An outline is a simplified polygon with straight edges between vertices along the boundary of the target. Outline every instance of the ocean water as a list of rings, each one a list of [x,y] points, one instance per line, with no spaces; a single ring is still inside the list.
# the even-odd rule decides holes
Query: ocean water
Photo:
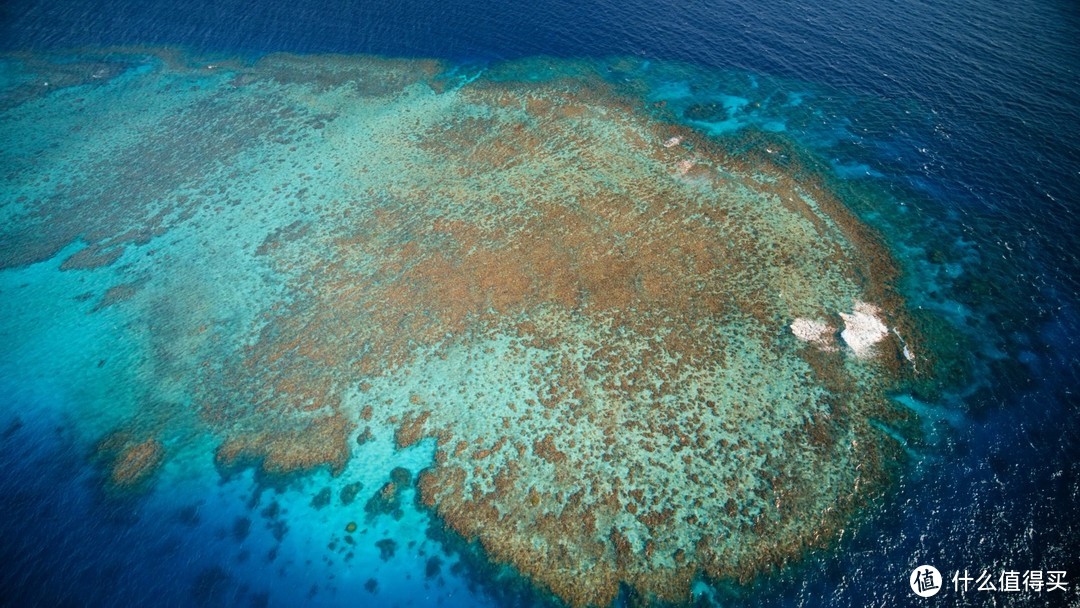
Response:
[[[740,305],[765,295],[737,291],[747,284],[797,290],[795,304],[776,299],[752,321],[776,327],[766,342],[738,315],[714,339],[734,348],[730,390],[684,379],[674,384],[772,407],[759,419],[740,418],[776,468],[797,467],[803,403],[828,413],[817,386],[800,384],[801,358],[770,359],[803,348],[785,328],[798,315],[840,324],[863,293],[894,293],[904,303],[886,315],[899,353],[909,326],[923,337],[893,385],[867,381],[859,390],[884,392],[888,403],[860,403],[850,431],[881,444],[881,485],[854,495],[839,523],[818,524],[825,537],[751,569],[756,576],[693,577],[686,601],[725,606],[905,605],[914,601],[907,576],[922,563],[952,572],[1066,571],[1067,590],[1008,593],[945,588],[933,601],[949,605],[1078,605],[1080,476],[1076,353],[1080,174],[1080,9],[1071,2],[713,3],[399,3],[395,4],[15,2],[0,6],[0,136],[4,184],[0,192],[0,429],[0,603],[7,605],[322,605],[455,606],[560,605],[559,585],[596,586],[576,571],[544,577],[556,556],[530,571],[486,529],[463,535],[477,514],[451,510],[452,492],[427,505],[418,479],[453,447],[440,432],[494,453],[506,406],[535,398],[528,369],[556,376],[558,347],[478,334],[470,342],[438,341],[438,332],[489,307],[553,327],[559,344],[611,341],[624,359],[645,358],[639,343],[545,308],[514,308],[529,299],[499,279],[527,266],[542,277],[562,258],[500,250],[471,274],[466,263],[489,242],[450,228],[425,232],[414,216],[505,227],[533,253],[570,221],[513,205],[576,189],[570,166],[619,184],[650,177],[628,190],[638,199],[721,196],[754,243],[778,242],[803,254],[782,273],[760,260],[724,259],[744,273],[724,285]],[[846,254],[816,265],[801,222],[753,194],[791,174],[834,194],[894,259],[897,275],[878,275],[850,230],[825,231]],[[595,213],[628,227],[578,242],[566,236],[555,248],[584,260],[590,243],[613,243],[644,256],[635,234],[670,247],[648,261],[688,292],[676,254],[699,233],[674,232],[669,242],[640,227],[660,226],[644,203]],[[741,515],[695,512],[735,535],[730,560],[743,564],[793,536],[802,524],[742,536],[734,522],[764,508],[749,497]],[[861,455],[814,465],[806,506],[838,497],[853,468],[880,460]],[[574,280],[590,306],[619,309],[639,299],[583,271]],[[548,434],[574,460],[578,425],[558,420],[506,435],[530,446]],[[583,106],[590,120],[560,132],[551,109],[529,110],[527,96]],[[845,351],[828,360],[859,381],[879,372]],[[633,605],[664,584],[618,585],[614,604]],[[372,373],[363,350],[409,359],[388,373]],[[564,172],[518,175],[514,158],[539,158]],[[670,480],[644,475],[642,486],[673,505]],[[739,461],[749,488],[771,467]],[[660,548],[682,546],[679,531],[654,536]],[[420,269],[400,280],[378,279],[393,266]],[[636,404],[615,388],[596,389],[612,403]],[[827,196],[797,191],[816,214]],[[278,394],[304,400],[300,414],[281,406]],[[625,472],[603,468],[589,492]],[[567,147],[589,162],[583,169],[557,154]],[[526,483],[556,487],[542,466]],[[492,154],[458,158],[479,139]],[[414,440],[401,431],[428,409]],[[628,532],[635,555],[645,554],[645,537]],[[551,539],[526,527],[508,538]],[[416,348],[426,348],[422,367],[407,368]],[[510,490],[498,507],[526,504]],[[493,191],[505,196],[505,206],[479,200]],[[690,334],[706,343],[713,335],[702,325]],[[443,254],[453,267],[422,266]],[[514,139],[516,123],[538,140]],[[729,470],[708,461],[698,475]],[[387,404],[365,418],[363,404]],[[628,170],[618,160],[639,153]]]

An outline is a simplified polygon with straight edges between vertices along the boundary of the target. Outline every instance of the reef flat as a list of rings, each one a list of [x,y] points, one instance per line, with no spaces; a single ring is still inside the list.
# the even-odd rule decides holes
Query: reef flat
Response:
[[[886,487],[900,449],[881,421],[901,424],[905,415],[886,395],[928,369],[931,359],[894,288],[898,274],[885,248],[813,168],[781,138],[759,134],[721,142],[678,123],[631,80],[610,77],[637,69],[629,59],[604,63],[538,59],[481,67],[367,57],[269,55],[254,61],[195,62],[175,53],[126,51],[49,62],[7,57],[3,98],[4,173],[0,268],[52,263],[51,273],[74,273],[91,285],[71,299],[90,316],[125,315],[110,337],[138,351],[111,382],[130,387],[107,414],[109,434],[98,436],[99,459],[113,488],[144,487],[200,433],[216,438],[215,462],[224,475],[253,466],[268,479],[345,468],[356,448],[374,433],[392,433],[399,450],[433,439],[435,460],[416,477],[419,499],[455,531],[573,606],[611,604],[624,582],[649,599],[684,601],[696,576],[743,580],[834,540],[857,511]]]

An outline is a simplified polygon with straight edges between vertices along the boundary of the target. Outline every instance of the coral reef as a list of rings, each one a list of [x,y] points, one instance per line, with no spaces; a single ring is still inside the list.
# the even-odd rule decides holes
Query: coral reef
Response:
[[[329,466],[333,473],[341,473],[349,456],[348,437],[352,426],[341,414],[311,419],[306,425],[295,430],[270,430],[256,434],[244,434],[226,439],[217,450],[215,457],[217,463],[225,469],[243,466],[253,461],[258,461],[262,470],[270,475],[283,475],[300,471],[306,471],[322,466]]]
[[[107,482],[112,489],[120,491],[134,491],[144,489],[146,484],[154,475],[164,459],[164,447],[157,439],[150,437],[140,440],[125,431],[116,431],[102,439],[97,445],[96,455],[106,466],[108,473]]]
[[[369,521],[381,515],[389,515],[396,519],[400,519],[403,513],[401,507],[401,493],[408,488],[411,480],[411,475],[405,468],[397,467],[391,473],[391,480],[382,486],[380,490],[369,499],[364,508]]]
[[[362,483],[358,482],[354,482],[346,485],[341,490],[340,495],[341,503],[346,506],[352,504],[362,488]]]
[[[648,600],[685,601],[695,575],[741,580],[829,543],[888,482],[902,451],[881,425],[903,425],[905,415],[888,401],[889,391],[931,370],[919,329],[894,290],[898,272],[876,235],[855,217],[819,166],[781,138],[748,131],[721,141],[702,136],[644,100],[639,85],[610,78],[603,64],[537,59],[497,65],[470,79],[438,62],[276,55],[211,74],[167,60],[161,69],[186,96],[168,96],[109,151],[70,170],[83,178],[55,185],[44,175],[24,187],[39,194],[15,199],[18,221],[0,227],[0,269],[46,260],[77,240],[83,245],[60,264],[65,272],[95,272],[123,260],[147,269],[145,283],[113,283],[98,308],[132,298],[158,305],[147,326],[156,358],[147,374],[194,405],[200,426],[220,440],[214,459],[223,473],[254,466],[265,479],[319,470],[342,474],[352,453],[390,437],[399,451],[434,445],[434,463],[416,477],[418,498],[456,532],[574,606],[610,604],[624,583]],[[113,484],[124,488],[148,481],[165,455],[153,438],[116,435],[99,447]],[[399,468],[365,505],[366,517],[399,516],[413,476]],[[1,153],[16,176],[25,166],[15,153]],[[175,86],[147,75],[146,91]],[[721,110],[704,104],[691,113],[706,118]],[[350,484],[340,494],[347,505],[360,490]],[[328,505],[333,495],[324,490],[313,504]],[[277,519],[272,532],[280,539],[288,529]],[[180,419],[162,407],[160,420]],[[109,130],[108,120],[85,126]]]
[[[311,506],[318,510],[323,508],[330,504],[331,498],[331,489],[327,487],[324,488],[313,497],[311,502]]]

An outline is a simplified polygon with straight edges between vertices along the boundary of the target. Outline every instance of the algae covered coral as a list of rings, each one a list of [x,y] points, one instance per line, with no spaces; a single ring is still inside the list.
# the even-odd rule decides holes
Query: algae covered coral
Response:
[[[741,579],[825,543],[887,482],[898,444],[875,421],[900,418],[885,394],[916,373],[918,334],[893,289],[896,271],[881,243],[847,210],[822,177],[781,140],[752,135],[721,143],[678,124],[630,82],[607,77],[615,65],[533,59],[475,70],[426,61],[347,57],[266,56],[254,63],[183,64],[174,57],[125,55],[134,67],[7,102],[11,114],[45,112],[36,95],[72,112],[52,128],[93,134],[107,150],[50,149],[48,132],[18,142],[18,153],[49,157],[72,177],[59,180],[12,155],[1,263],[13,267],[65,255],[60,272],[107,273],[112,286],[91,314],[132,314],[129,330],[148,354],[133,367],[144,398],[128,410],[151,453],[132,468],[126,455],[115,459],[114,479],[146,479],[174,451],[179,427],[217,437],[216,462],[224,471],[253,466],[272,476],[343,467],[369,427],[392,429],[399,449],[430,439],[436,443],[434,462],[417,477],[419,496],[447,525],[573,606],[609,604],[624,582],[648,598],[685,600],[697,575]],[[113,95],[124,116],[83,109],[92,95]]]

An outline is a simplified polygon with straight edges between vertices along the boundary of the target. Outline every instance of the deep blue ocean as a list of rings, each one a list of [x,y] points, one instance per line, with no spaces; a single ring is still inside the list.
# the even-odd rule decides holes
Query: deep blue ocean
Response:
[[[943,593],[921,605],[1080,605],[1080,258],[1080,4],[1072,0],[901,0],[867,1],[633,0],[496,2],[489,0],[375,2],[191,0],[5,0],[0,6],[0,52],[75,52],[86,47],[171,45],[209,56],[256,56],[270,52],[366,54],[440,58],[477,66],[538,55],[566,58],[635,57],[669,67],[662,80],[680,71],[691,97],[760,90],[804,93],[798,121],[763,91],[759,110],[712,127],[719,133],[750,127],[781,130],[816,154],[842,178],[867,182],[903,202],[904,209],[855,209],[863,219],[883,232],[908,275],[941,271],[940,292],[907,295],[916,305],[938,307],[972,337],[971,377],[944,401],[921,411],[927,436],[923,445],[911,446],[912,464],[899,485],[831,550],[813,553],[795,566],[768,575],[752,586],[715,589],[697,599],[725,606],[916,606],[907,575],[921,563],[943,571],[1065,570],[1069,590],[1025,596],[1023,604],[1005,592]],[[106,499],[96,491],[86,454],[68,449],[62,421],[18,418],[28,399],[63,399],[42,386],[0,396],[0,605],[293,605],[306,596],[280,587],[276,565],[258,574],[232,572],[231,515],[218,521],[207,506],[177,504],[177,516],[165,518],[139,501]],[[332,605],[530,605],[537,596],[500,586],[483,567],[458,572],[472,591],[455,594],[415,583],[404,565],[395,594],[309,596]],[[679,105],[657,82],[657,96]],[[8,377],[0,387],[24,381]]]

